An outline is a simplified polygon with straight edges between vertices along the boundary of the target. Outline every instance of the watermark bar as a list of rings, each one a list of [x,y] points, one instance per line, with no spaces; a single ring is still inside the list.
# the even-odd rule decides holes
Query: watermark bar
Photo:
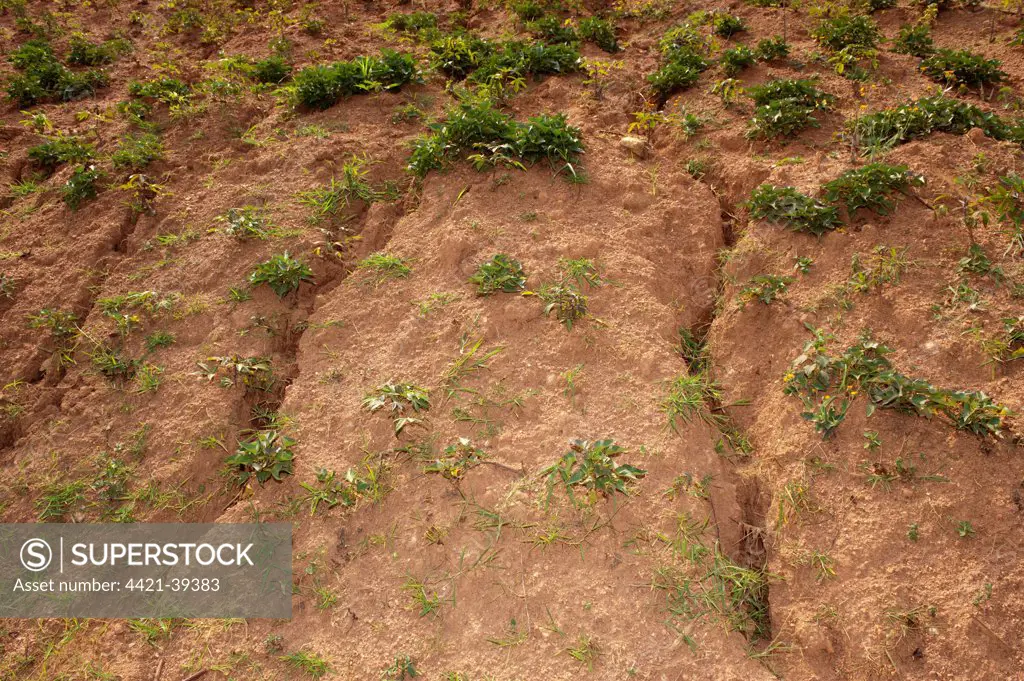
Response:
[[[0,524],[0,618],[171,618],[290,618],[292,593],[292,550],[290,523],[230,524],[52,524],[34,524]]]

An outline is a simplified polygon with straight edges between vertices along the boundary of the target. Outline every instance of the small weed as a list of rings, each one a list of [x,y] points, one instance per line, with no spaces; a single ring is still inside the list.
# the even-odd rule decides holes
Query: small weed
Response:
[[[138,171],[142,170],[152,162],[163,158],[164,150],[162,142],[156,134],[150,133],[143,133],[135,135],[130,135],[121,140],[117,149],[111,156],[111,161],[115,169]]]
[[[767,305],[774,301],[780,294],[784,293],[793,279],[792,277],[775,275],[757,275],[751,278],[750,283],[739,290],[737,297],[740,309],[744,308],[747,302],[756,299]]]
[[[717,11],[713,13],[711,21],[712,30],[717,36],[728,39],[739,33],[748,30],[745,22],[739,17],[723,11]]]
[[[290,667],[305,674],[313,679],[320,679],[332,671],[332,669],[328,662],[319,655],[302,651],[297,651],[278,658],[284,662]]]
[[[393,417],[395,435],[397,436],[407,425],[420,423],[421,419],[410,416],[403,416],[407,409],[411,409],[412,413],[419,413],[430,409],[429,394],[427,390],[411,384],[399,383],[385,383],[366,395],[362,402],[362,406],[370,412],[384,411]]]
[[[540,475],[547,478],[547,496],[550,500],[556,482],[562,485],[574,506],[579,504],[572,489],[576,486],[583,486],[587,491],[587,503],[594,504],[599,496],[608,497],[615,493],[628,494],[628,485],[645,476],[647,471],[625,463],[618,465],[614,459],[626,451],[611,440],[601,440],[593,442],[575,440],[570,444],[570,449],[559,462],[541,471]]]
[[[115,384],[123,384],[135,377],[139,365],[138,361],[123,355],[120,350],[103,345],[98,345],[91,355],[92,364],[102,375]]]
[[[45,487],[40,497],[36,499],[34,505],[39,514],[37,519],[42,522],[63,520],[74,507],[85,501],[84,492],[87,485],[82,481],[74,481],[67,483],[51,483]]]
[[[313,282],[313,273],[309,266],[302,262],[291,257],[287,251],[283,254],[275,255],[268,260],[258,265],[249,276],[249,283],[254,286],[266,284],[280,297],[284,297],[293,292],[298,290],[302,282]]]
[[[399,256],[383,252],[378,252],[368,256],[356,265],[356,269],[369,274],[369,280],[378,286],[387,280],[407,278],[412,271],[407,260]]]
[[[920,534],[920,529],[918,523],[911,523],[908,527],[906,535],[909,540],[914,542],[918,541]]]
[[[28,151],[28,156],[34,167],[41,169],[48,177],[60,166],[66,163],[87,163],[92,160],[95,154],[95,149],[92,144],[86,143],[73,136],[58,134],[42,144],[32,147]]]
[[[595,663],[601,654],[601,650],[590,636],[581,633],[573,645],[565,649],[566,653],[575,660],[588,669],[588,671],[592,671]]]
[[[726,76],[732,77],[754,64],[756,60],[756,55],[755,51],[745,46],[740,46],[723,51],[719,58],[719,62]]]
[[[976,534],[976,531],[968,520],[963,520],[958,522],[956,527],[957,535],[961,538],[969,538]]]
[[[554,315],[568,330],[572,329],[574,324],[587,315],[588,303],[587,296],[570,284],[544,285],[537,293],[544,303],[543,311],[545,315]]]
[[[387,681],[402,681],[420,676],[411,657],[407,655],[399,655],[394,658],[392,665],[383,671],[380,678]]]
[[[235,355],[229,356],[215,356],[207,357],[205,362],[196,363],[199,369],[198,374],[210,381],[220,375],[220,387],[232,387],[240,383],[248,390],[266,391],[271,389],[275,381],[273,375],[271,361],[264,357],[242,357]],[[228,375],[223,375],[223,370]]]
[[[488,458],[487,453],[473,446],[472,442],[467,438],[459,438],[458,441],[445,448],[443,457],[425,465],[423,469],[424,473],[437,473],[446,479],[457,482],[462,479],[467,471]]]
[[[276,431],[260,431],[248,440],[239,443],[235,454],[226,459],[225,464],[235,471],[235,480],[240,485],[244,485],[253,477],[260,485],[271,479],[281,482],[282,476],[292,474],[294,454],[292,448],[297,444],[295,440]]]
[[[223,214],[216,216],[215,220],[224,225],[220,230],[225,234],[242,240],[251,238],[256,239],[267,239],[271,234],[274,226],[269,216],[264,209],[253,206],[246,206],[241,208],[231,208]]]
[[[469,282],[476,285],[478,295],[485,296],[498,292],[515,293],[525,289],[526,278],[521,263],[517,260],[505,254],[496,254],[488,261],[481,264],[475,274],[469,278]]]

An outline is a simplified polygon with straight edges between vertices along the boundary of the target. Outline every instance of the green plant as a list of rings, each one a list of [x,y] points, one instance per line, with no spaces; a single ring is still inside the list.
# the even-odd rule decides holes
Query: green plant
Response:
[[[365,159],[354,156],[343,164],[341,180],[333,177],[326,186],[300,192],[298,196],[301,204],[313,209],[312,223],[316,224],[325,219],[335,216],[340,210],[349,208],[356,200],[368,205],[383,199],[385,194],[373,188],[367,178],[368,172]]]
[[[1007,77],[1007,73],[1000,69],[1001,62],[995,58],[990,60],[966,50],[937,49],[929,56],[923,59],[920,67],[923,73],[931,79],[948,86],[962,86],[982,88],[986,85],[999,83]]]
[[[995,361],[1002,363],[1024,359],[1024,315],[1020,316],[1000,319],[1003,327],[1002,332],[998,335],[983,341],[982,346],[984,351]]]
[[[742,45],[729,49],[723,51],[719,58],[719,62],[725,74],[731,77],[736,75],[745,69],[753,65],[756,59],[756,53],[748,47]]]
[[[252,62],[249,66],[249,77],[261,84],[279,84],[284,82],[290,78],[293,68],[282,56],[275,55],[262,60]]]
[[[872,163],[865,166],[847,171],[822,186],[825,201],[835,204],[843,204],[850,215],[862,207],[883,215],[890,213],[896,207],[891,195],[914,186],[922,186],[925,182],[924,177],[912,172],[906,165],[891,165],[883,163]]]
[[[224,213],[213,218],[224,226],[220,231],[228,235],[242,240],[250,238],[265,239],[271,235],[274,226],[269,216],[263,208],[252,206],[247,206],[239,208],[230,208]]]
[[[108,84],[108,77],[102,71],[92,70],[81,72],[72,71],[59,62],[48,43],[43,40],[35,39],[26,42],[10,53],[9,62],[21,73],[7,80],[7,96],[21,107],[26,108],[42,102],[51,101],[70,101],[91,95]]]
[[[35,500],[34,505],[39,514],[37,519],[42,522],[64,519],[72,508],[85,501],[84,492],[86,488],[85,482],[79,480],[66,483],[50,483],[43,490],[41,495]]]
[[[781,36],[776,36],[760,40],[757,44],[754,50],[755,58],[759,61],[773,61],[782,59],[788,56],[790,52],[790,44]]]
[[[363,407],[372,413],[383,410],[393,417],[395,435],[399,434],[407,425],[420,423],[421,419],[411,416],[402,416],[410,408],[413,414],[430,410],[429,392],[425,389],[412,384],[402,383],[386,383],[379,386],[365,396],[362,402]]]
[[[63,199],[66,205],[72,210],[76,210],[85,202],[95,198],[98,192],[97,184],[104,176],[103,171],[94,165],[83,165],[75,169],[61,190]]]
[[[249,283],[255,286],[262,284],[268,285],[279,297],[283,297],[299,289],[301,282],[313,282],[313,273],[309,266],[302,262],[291,257],[287,251],[286,253],[273,256],[268,260],[257,265],[249,277]]]
[[[69,41],[69,50],[67,61],[70,64],[85,66],[99,66],[111,63],[117,59],[120,55],[131,50],[131,43],[124,39],[109,40],[102,43],[93,43],[87,40],[84,35],[76,33],[72,35]]]
[[[319,655],[302,651],[298,651],[278,657],[289,666],[301,672],[314,679],[320,679],[332,671],[330,664]]]
[[[457,481],[461,480],[467,471],[488,458],[487,452],[475,447],[468,438],[459,438],[456,442],[446,447],[444,451],[444,456],[425,465],[423,469],[424,473],[438,473],[448,480]]]
[[[387,681],[402,681],[420,676],[411,657],[407,655],[399,655],[394,658],[392,665],[382,672],[381,677]]]
[[[579,42],[579,36],[571,24],[553,16],[545,16],[530,22],[526,26],[527,30],[537,35],[547,43],[552,44],[564,43],[570,44]]]
[[[581,39],[595,44],[608,54],[618,52],[620,48],[617,41],[615,26],[611,21],[594,16],[580,18],[578,29],[578,33]]]
[[[664,104],[670,95],[676,91],[692,87],[697,81],[701,73],[709,67],[707,59],[710,51],[707,38],[700,34],[697,28],[687,21],[666,31],[659,43],[663,61],[662,67],[648,76],[647,80],[657,98],[659,104]]]
[[[755,110],[747,132],[748,137],[761,139],[792,135],[808,127],[818,127],[818,122],[813,115],[815,111],[831,109],[835,97],[819,90],[814,80],[775,79],[762,85],[749,88],[746,93],[754,100]]]
[[[59,134],[39,145],[33,147],[28,150],[28,156],[33,165],[43,171],[46,175],[50,175],[61,165],[65,163],[87,163],[92,160],[95,150],[93,145],[82,141],[74,136]]]
[[[98,345],[91,355],[93,366],[105,377],[115,383],[122,384],[134,378],[139,365],[138,361],[124,356],[120,350],[103,345]]]
[[[264,357],[241,357],[237,355],[229,356],[215,356],[207,357],[205,362],[196,363],[199,369],[198,375],[210,381],[220,375],[220,387],[229,388],[241,384],[247,390],[269,391],[275,383],[271,360]]]
[[[1006,418],[1011,412],[981,392],[947,390],[934,387],[922,379],[911,378],[895,370],[886,356],[892,351],[865,332],[856,344],[850,347],[839,357],[825,353],[827,338],[817,331],[814,339],[808,342],[784,379],[784,393],[800,398],[805,407],[804,418],[812,421],[824,437],[828,437],[845,417],[846,411],[859,394],[865,394],[868,400],[867,415],[871,415],[878,408],[895,410],[930,418],[935,415],[945,416],[958,430],[966,430],[978,435],[1000,436]]]
[[[743,309],[750,300],[756,299],[767,305],[774,301],[780,294],[784,293],[793,279],[792,277],[775,275],[757,275],[751,278],[750,283],[740,289],[737,296],[740,308]]]
[[[486,296],[496,292],[514,293],[525,289],[526,278],[521,263],[517,260],[505,254],[496,254],[489,260],[481,264],[475,274],[469,278],[469,282],[476,285],[478,295]]]
[[[389,15],[383,24],[394,31],[409,33],[418,33],[438,28],[438,20],[435,13],[423,11],[417,11],[409,13],[397,13]]]
[[[836,52],[851,46],[874,48],[883,38],[876,22],[868,16],[861,15],[840,14],[840,15],[823,19],[810,33],[820,45]]]
[[[407,278],[412,271],[407,260],[399,256],[383,252],[370,254],[356,265],[357,270],[365,272],[370,276],[374,283],[378,285],[389,279]]]
[[[111,155],[111,161],[116,169],[127,169],[137,171],[143,169],[153,161],[162,159],[164,155],[163,145],[159,137],[151,132],[128,136],[121,140],[117,150]]]
[[[548,498],[550,499],[555,483],[560,483],[564,488],[572,503],[577,506],[577,501],[573,491],[573,487],[580,486],[587,490],[588,502],[592,504],[597,500],[598,495],[608,497],[615,493],[628,494],[628,485],[645,476],[647,471],[628,464],[617,464],[615,458],[626,451],[611,440],[602,440],[591,442],[576,439],[570,445],[569,451],[555,464],[542,470],[539,474],[547,479]]]
[[[721,415],[714,413],[710,407],[721,398],[721,391],[718,385],[710,379],[706,371],[704,352],[702,346],[699,351],[701,355],[690,366],[691,373],[678,376],[669,385],[668,393],[660,405],[660,410],[667,415],[669,427],[678,433],[678,420],[689,423],[696,414],[701,420],[713,426],[720,426],[723,422]]]
[[[294,454],[292,448],[297,444],[296,440],[273,430],[258,431],[247,441],[239,442],[236,452],[225,460],[226,466],[235,470],[235,478],[239,485],[244,485],[253,477],[260,485],[271,479],[281,482],[282,476],[292,474]]]
[[[543,286],[536,294],[544,301],[543,314],[548,315],[552,314],[570,331],[576,322],[586,316],[588,307],[588,297],[570,284],[552,284]]]
[[[960,538],[969,538],[977,533],[969,521],[963,520],[957,523],[956,529],[957,533]]]
[[[411,55],[403,54],[390,50],[382,50],[379,57],[361,56],[351,61],[336,62],[332,64],[310,66],[297,72],[288,88],[293,106],[321,110],[329,108],[345,97],[372,92],[396,90],[419,77],[415,60]]]
[[[712,30],[717,36],[728,39],[739,33],[747,30],[747,26],[741,18],[723,11],[714,11],[711,21]]]
[[[1007,139],[1022,140],[1021,133],[1017,127],[1008,124],[995,114],[984,111],[974,105],[943,95],[937,95],[918,99],[894,108],[864,115],[847,123],[847,129],[857,144],[868,153],[878,153],[914,139],[936,132],[945,132],[953,134],[964,134],[973,128],[980,128],[985,134],[998,140]]]
[[[335,471],[331,471],[321,468],[316,473],[316,485],[305,483],[300,483],[301,487],[307,491],[307,495],[303,500],[310,504],[310,515],[314,516],[321,505],[328,510],[339,505],[347,507],[355,504],[360,495],[368,490],[368,482],[358,477],[353,469],[349,469],[341,480],[337,479]]]
[[[791,187],[781,187],[765,184],[755,189],[747,205],[752,218],[784,225],[795,231],[807,232],[819,237],[841,225],[837,208],[799,192]]]
[[[849,290],[861,293],[865,293],[878,288],[885,284],[898,284],[904,271],[912,264],[906,257],[907,249],[877,245],[871,253],[865,256],[855,253],[851,258],[851,266],[852,274],[846,285]]]
[[[911,55],[923,59],[934,53],[934,44],[932,39],[930,25],[923,23],[906,24],[901,27],[893,44],[893,51],[898,53]]]

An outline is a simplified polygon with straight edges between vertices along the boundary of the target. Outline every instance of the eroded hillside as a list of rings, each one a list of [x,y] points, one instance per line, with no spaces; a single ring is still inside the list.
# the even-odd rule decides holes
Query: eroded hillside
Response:
[[[724,679],[1013,678],[1022,665],[1024,471],[1015,414],[1024,406],[1024,218],[1019,29],[1015,3],[837,4],[609,2],[48,3],[0,0],[6,100],[0,134],[0,386],[0,519],[4,522],[293,522],[295,591],[292,620],[4,620],[0,632],[3,679],[535,679]]]

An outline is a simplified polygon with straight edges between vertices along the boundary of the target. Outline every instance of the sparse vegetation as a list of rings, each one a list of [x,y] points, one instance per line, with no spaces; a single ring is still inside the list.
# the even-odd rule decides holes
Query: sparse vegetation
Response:
[[[298,290],[302,282],[313,282],[313,271],[304,263],[291,257],[287,251],[284,254],[276,255],[256,267],[250,275],[249,283],[254,286],[264,284],[268,286],[280,297],[284,297],[293,292]]]
[[[759,219],[786,226],[795,231],[807,232],[819,237],[841,225],[837,209],[819,200],[801,193],[791,187],[778,187],[770,185],[760,185],[753,193],[750,200],[747,204],[752,218]]]

